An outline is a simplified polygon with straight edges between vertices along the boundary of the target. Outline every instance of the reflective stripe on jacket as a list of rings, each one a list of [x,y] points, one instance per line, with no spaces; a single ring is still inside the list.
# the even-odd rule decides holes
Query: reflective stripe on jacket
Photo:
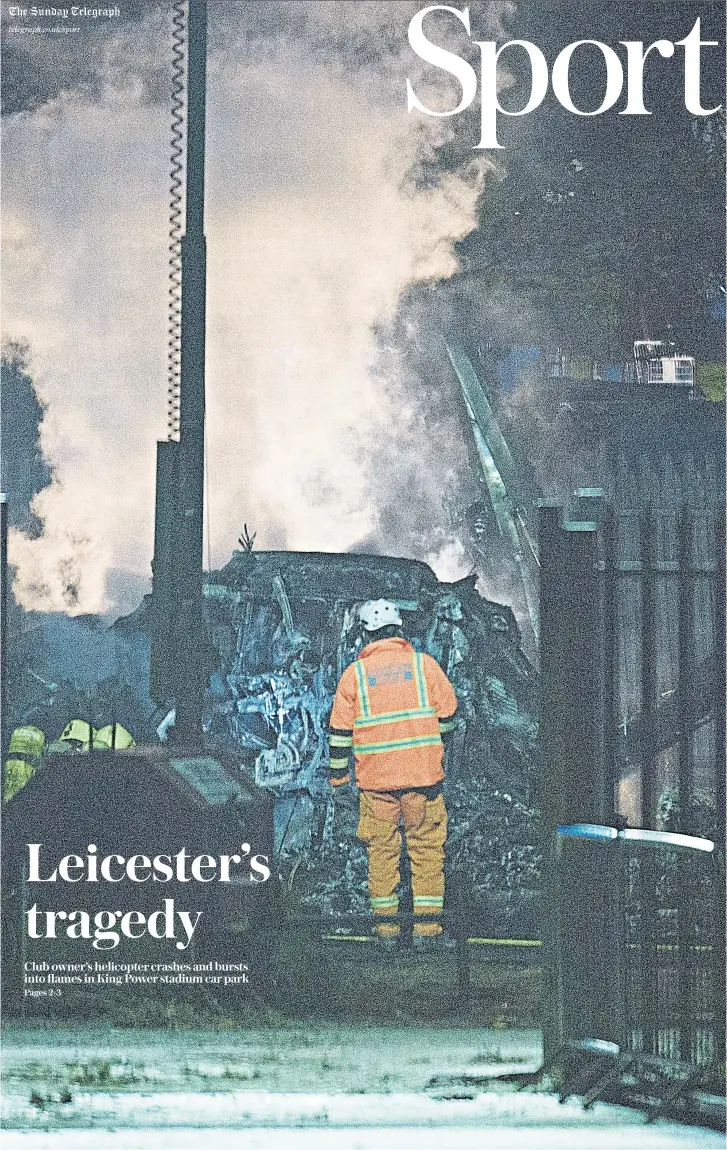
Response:
[[[418,653],[408,641],[399,636],[375,641],[364,648],[359,657],[343,672],[336,691],[330,723],[331,764],[352,746],[355,756],[357,784],[363,790],[391,790],[432,785],[443,778],[443,747],[441,733],[457,709],[457,700],[451,684],[435,660],[427,654]],[[332,782],[344,781],[343,768],[338,766],[339,779],[332,773]]]

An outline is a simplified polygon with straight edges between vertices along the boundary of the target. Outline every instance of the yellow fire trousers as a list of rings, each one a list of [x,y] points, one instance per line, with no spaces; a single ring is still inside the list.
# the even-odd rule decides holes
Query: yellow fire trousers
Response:
[[[393,916],[397,914],[399,902],[397,890],[400,880],[400,855],[402,843],[402,822],[411,869],[414,915],[433,915],[442,912],[444,897],[444,850],[447,834],[447,815],[442,793],[432,800],[417,792],[408,792],[400,796],[384,793],[360,791],[358,838],[367,845],[369,872],[369,890],[372,910],[375,916]],[[431,936],[441,933],[441,925],[437,920],[414,925],[414,934]],[[381,923],[376,929],[379,937],[396,937],[400,931],[397,923]]]

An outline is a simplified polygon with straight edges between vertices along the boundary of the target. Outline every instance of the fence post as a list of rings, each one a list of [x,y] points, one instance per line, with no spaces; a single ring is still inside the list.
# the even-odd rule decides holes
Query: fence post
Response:
[[[608,899],[595,905],[590,895],[597,887],[582,870],[587,857],[583,850],[560,850],[556,828],[563,823],[601,823],[613,813],[613,780],[605,776],[603,734],[604,666],[603,571],[597,535],[602,506],[602,492],[591,490],[576,493],[579,503],[576,514],[570,516],[557,506],[541,506],[539,528],[541,575],[540,613],[541,641],[540,767],[544,857],[543,950],[544,1005],[544,1053],[546,1063],[554,1058],[566,1039],[590,1036],[608,1037],[603,1028],[611,1026],[609,1004],[597,972],[602,972],[608,931],[607,914]]]
[[[716,975],[716,1062],[723,1066],[725,1061],[725,1029],[722,1024],[725,996],[725,849],[725,770],[727,765],[725,750],[726,662],[727,650],[725,620],[725,601],[726,595],[725,572],[725,513],[723,508],[717,519],[715,531],[716,567],[714,586],[714,644],[716,673],[714,718],[715,726],[715,767],[716,835],[718,845],[714,867],[716,891],[715,965]]]
[[[694,556],[694,518],[686,508],[679,519],[678,633],[679,703],[679,782],[678,786],[679,804],[678,829],[686,834],[694,831],[691,822],[692,815],[694,766],[693,741],[696,722],[694,691],[695,665]],[[686,1063],[694,1054],[695,1037],[694,998],[695,965],[693,947],[695,943],[694,916],[695,887],[690,880],[694,871],[688,861],[679,865],[676,886],[677,914],[678,1010],[679,1058]]]
[[[657,688],[657,581],[658,547],[657,520],[650,506],[642,512],[640,523],[641,547],[641,710],[642,718],[641,759],[641,827],[656,830],[656,812],[658,798],[656,776],[656,714],[658,705]],[[654,1055],[658,1050],[658,1012],[657,957],[656,859],[651,851],[644,851],[639,860],[641,903],[640,932],[641,936],[640,969],[641,1018],[644,1050]]]
[[[600,587],[597,622],[599,633],[597,652],[599,660],[600,714],[600,749],[599,766],[601,802],[600,818],[607,825],[620,827],[622,820],[618,814],[616,752],[617,713],[616,690],[617,665],[618,571],[618,523],[613,507],[604,506],[600,522]],[[622,1044],[625,1032],[625,923],[623,909],[624,859],[620,841],[605,846],[600,892],[602,923],[599,980],[603,990],[604,1009],[600,1029],[602,1038]]]

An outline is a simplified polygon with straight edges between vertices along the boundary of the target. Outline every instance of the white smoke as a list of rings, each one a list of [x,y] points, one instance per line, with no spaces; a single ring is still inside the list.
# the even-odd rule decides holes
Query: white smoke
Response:
[[[154,440],[164,428],[165,314],[165,116],[142,106],[133,91],[111,92],[97,105],[67,96],[36,112],[9,117],[4,124],[3,251],[4,334],[29,343],[31,372],[47,413],[41,426],[41,449],[54,470],[54,483],[34,498],[33,509],[45,525],[42,537],[31,541],[17,531],[11,533],[10,561],[17,566],[15,595],[26,608],[103,611],[108,571],[117,566],[148,575],[153,520]]]
[[[208,104],[208,507],[213,567],[227,561],[244,519],[257,531],[257,546],[339,551],[371,542],[400,554],[441,554],[440,570],[460,572],[465,565],[453,541],[442,537],[441,484],[465,456],[446,420],[434,438],[427,424],[426,395],[413,392],[406,347],[388,344],[385,377],[380,356],[386,331],[411,285],[443,282],[458,269],[454,245],[476,226],[478,198],[490,163],[482,157],[427,182],[411,178],[443,139],[443,121],[406,116],[403,73],[408,19],[417,4],[310,4],[311,27],[330,32],[332,16],[398,35],[402,49],[382,61],[354,67],[333,52],[310,54],[305,37],[272,37],[259,52],[242,52],[236,42],[211,57]],[[109,601],[109,575],[116,569],[146,579],[152,551],[155,441],[165,436],[166,280],[168,113],[145,102],[142,86],[127,80],[107,86],[97,103],[66,94],[41,110],[9,116],[4,127],[4,267],[5,335],[30,343],[34,381],[48,412],[41,429],[42,448],[54,471],[54,482],[33,501],[45,530],[37,540],[12,532],[10,561],[17,566],[15,595],[26,608],[96,612],[133,604]],[[432,516],[429,547],[421,523],[407,524],[407,501],[414,497]],[[146,34],[141,24],[125,47]]]
[[[438,549],[434,550],[425,557],[439,579],[445,582],[453,582],[463,578],[472,572],[472,563],[461,540],[455,536],[446,540]]]

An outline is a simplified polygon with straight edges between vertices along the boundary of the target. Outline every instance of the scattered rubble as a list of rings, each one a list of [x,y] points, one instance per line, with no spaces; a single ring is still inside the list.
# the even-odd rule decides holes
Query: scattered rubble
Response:
[[[276,846],[284,875],[293,876],[303,902],[326,914],[367,911],[365,853],[355,837],[356,809],[354,794],[337,795],[335,806],[327,779],[327,726],[334,690],[342,670],[357,656],[365,642],[357,618],[357,606],[366,599],[383,597],[394,600],[402,613],[405,634],[416,647],[435,656],[450,677],[458,694],[462,724],[447,755],[447,797],[450,814],[449,873],[461,896],[487,913],[522,912],[523,894],[530,896],[537,886],[539,860],[531,789],[535,736],[535,672],[521,651],[519,631],[512,610],[483,598],[476,589],[474,575],[453,584],[441,584],[428,566],[418,561],[377,556],[236,551],[232,560],[205,588],[210,631],[220,655],[220,667],[212,677],[206,728],[207,744],[219,751],[236,751],[257,782],[276,794]]]

